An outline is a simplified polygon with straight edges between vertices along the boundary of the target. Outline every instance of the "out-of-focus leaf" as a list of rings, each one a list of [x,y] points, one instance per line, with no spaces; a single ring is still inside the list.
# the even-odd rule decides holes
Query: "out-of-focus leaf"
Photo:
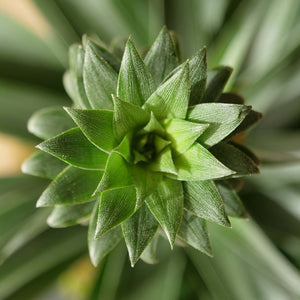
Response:
[[[91,143],[88,140],[79,128],[75,128],[64,132],[39,144],[37,148],[54,156],[64,161],[69,164],[79,167],[88,169],[99,170],[103,170],[105,167],[106,161],[108,157],[108,154],[102,151]]]
[[[42,151],[37,151],[26,160],[22,165],[22,172],[27,174],[45,178],[50,179],[54,179],[67,165],[62,161]]]
[[[185,209],[199,217],[219,224],[225,226],[230,226],[230,223],[225,212],[224,203],[220,194],[217,188],[212,180],[208,180],[204,181],[191,181],[183,183],[184,193],[184,205]]]
[[[204,180],[218,178],[228,176],[234,174],[235,172],[229,169],[219,161],[205,148],[196,142],[191,148],[184,153],[174,159],[174,161],[177,171],[177,178],[180,180],[191,181]]]
[[[154,90],[153,81],[152,77],[149,71],[145,65],[136,48],[133,42],[129,39],[126,44],[126,45],[120,69],[119,75],[117,92],[117,96],[124,100],[124,101],[138,106],[142,106],[150,96]]]
[[[243,105],[232,104],[214,103],[210,103],[208,104],[204,103],[192,107],[188,109],[187,118],[193,122],[206,123],[210,124],[209,128],[200,136],[199,141],[208,147],[212,146],[216,144],[222,140],[227,136],[243,121],[250,110],[250,107]]]
[[[157,247],[159,239],[159,233],[157,232],[150,243],[145,249],[142,254],[140,258],[145,262],[149,264],[154,264],[158,263],[158,260],[156,254]]]
[[[217,100],[218,103],[222,103],[239,104],[244,104],[245,100],[239,95],[234,93],[222,93],[218,99]],[[247,115],[246,119],[251,112],[252,114],[252,111]]]
[[[183,191],[181,182],[173,180],[167,178],[163,178],[157,188],[146,200],[147,205],[152,213],[158,221],[165,232],[172,248],[175,241],[176,236],[180,226],[183,210]]]
[[[69,166],[61,172],[47,188],[43,193],[39,199],[37,205],[38,207],[43,206],[51,206],[63,204],[73,204],[80,203],[92,200],[93,196],[92,196],[104,172],[100,171],[85,170],[74,167]]]

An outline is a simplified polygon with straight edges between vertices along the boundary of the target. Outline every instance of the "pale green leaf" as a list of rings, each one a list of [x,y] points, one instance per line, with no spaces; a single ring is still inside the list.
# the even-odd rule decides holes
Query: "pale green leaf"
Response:
[[[122,223],[122,229],[124,237],[127,247],[132,268],[138,260],[145,249],[153,238],[156,232],[158,227],[158,223],[150,211],[145,203],[133,214],[133,215]]]
[[[259,173],[259,169],[258,169],[257,165],[250,156],[239,148],[234,145],[235,144],[229,143],[221,142],[210,149],[211,153],[220,161],[229,168],[236,172],[231,177],[241,177],[255,174]]]
[[[155,85],[157,87],[171,71],[177,67],[178,63],[178,59],[176,51],[175,44],[169,32],[165,26],[164,26],[150,49],[147,54],[145,58],[145,63],[148,68],[152,74]]]
[[[140,258],[145,262],[149,264],[154,264],[158,263],[158,261],[156,253],[159,237],[158,231],[150,243],[145,249]]]
[[[57,135],[60,133],[76,126],[72,120],[62,108],[51,107],[49,108],[45,108],[38,111],[33,114],[29,120],[28,125],[28,130],[33,134],[43,139],[47,139]]]
[[[128,162],[132,162],[132,157],[131,144],[132,136],[133,135],[129,134],[125,136],[121,142],[113,151],[116,152],[122,156]]]
[[[166,147],[162,152],[158,154],[157,158],[152,162],[149,164],[149,168],[153,171],[158,172],[162,172],[169,173],[177,175],[176,169],[173,161],[171,148],[170,147]]]
[[[38,200],[37,205],[38,207],[45,206],[63,205],[70,204],[74,204],[86,202],[92,200],[94,192],[98,184],[102,177],[103,173],[102,171],[97,171],[85,170],[69,166],[60,173],[51,183],[45,190]]]
[[[247,213],[243,204],[240,198],[236,192],[225,182],[219,181],[217,181],[216,184],[224,202],[226,214],[233,217],[243,218],[247,217]]]
[[[134,130],[146,125],[150,118],[150,114],[138,106],[123,101],[117,97],[113,97],[114,103],[114,128],[116,137],[121,140],[126,134]]]
[[[37,148],[50,154],[68,163],[77,167],[96,170],[103,170],[105,167],[106,161],[108,157],[108,154],[102,151],[87,140],[87,139],[79,128],[75,128],[64,132],[61,134],[53,138],[47,140],[38,145]]]
[[[93,47],[89,41],[86,46],[86,51],[85,55],[83,76],[84,78],[84,84],[86,92],[92,108],[95,109],[113,109],[113,103],[111,98],[111,94],[116,92],[117,85],[118,75],[116,71],[101,57],[95,51]]]
[[[181,225],[178,234],[179,237],[188,244],[198,250],[212,257],[211,247],[209,239],[208,232],[205,220],[196,216],[192,214],[187,211],[184,211]]]
[[[107,254],[119,243],[122,238],[122,232],[120,226],[114,228],[99,238],[95,239],[95,235],[97,223],[98,215],[98,202],[94,203],[94,207],[92,215],[90,219],[88,234],[88,242],[89,254],[92,264],[96,267]]]
[[[205,124],[195,123],[179,119],[174,119],[170,120],[166,119],[164,121],[164,126],[166,131],[167,139],[172,142],[171,147],[177,156],[178,155],[188,150],[205,130],[209,127],[209,124]]]
[[[95,236],[96,238],[100,237],[107,232],[121,223],[128,218],[134,213],[136,206],[136,193],[135,188],[132,184],[132,186],[126,186],[109,190],[102,192],[99,207],[97,224]]]
[[[176,236],[181,222],[183,211],[183,192],[182,183],[179,181],[173,180],[165,177],[160,183],[157,188],[146,200],[147,205],[152,213],[158,221],[165,232],[172,248],[175,241]]]
[[[190,93],[189,72],[189,65],[187,61],[178,72],[177,72],[157,89],[150,97],[145,104],[145,109],[149,111],[153,111],[157,119],[174,118],[185,119],[188,106]]]
[[[199,104],[188,109],[187,118],[188,120],[201,123],[210,124],[209,128],[200,137],[198,140],[200,143],[208,147],[212,146],[216,144],[222,140],[232,132],[244,120],[246,116],[250,111],[250,107],[243,105],[234,104],[212,103],[202,103],[204,104]]]
[[[149,122],[137,133],[140,134],[149,133],[153,132],[161,135],[164,136],[165,132],[164,128],[162,126],[158,121],[152,111],[150,115],[150,119]]]
[[[64,108],[85,135],[91,142],[102,150],[106,152],[110,152],[115,146],[116,142],[114,138],[113,127],[113,111],[105,110],[85,110],[70,108]]]
[[[220,178],[234,174],[235,172],[229,169],[219,161],[205,148],[199,144],[195,143],[191,148],[181,155],[174,158],[174,162],[176,167],[178,176],[177,177],[179,180],[194,181],[211,179]]]
[[[42,151],[37,151],[28,158],[22,165],[22,172],[28,174],[36,176],[50,179],[54,179],[67,165],[62,161]]]
[[[145,65],[136,48],[133,42],[129,39],[126,44],[125,49],[123,56],[119,74],[117,92],[117,96],[124,100],[126,102],[128,102],[138,106],[142,106],[150,96],[154,90],[153,81],[152,77],[149,71]]]
[[[47,224],[51,227],[56,228],[60,228],[67,227],[78,224],[87,220],[88,220],[92,212],[93,208],[95,204],[95,201],[73,205],[56,205],[47,219]]]
[[[224,204],[221,196],[216,186],[212,180],[206,180],[202,181],[191,181],[183,183],[184,195],[184,205],[185,209],[199,217],[219,224],[225,226],[230,226],[230,223],[225,212]]]
[[[157,154],[164,150],[165,148],[171,144],[171,141],[167,140],[166,140],[162,138],[158,135],[155,135],[154,137],[154,141],[155,149]]]

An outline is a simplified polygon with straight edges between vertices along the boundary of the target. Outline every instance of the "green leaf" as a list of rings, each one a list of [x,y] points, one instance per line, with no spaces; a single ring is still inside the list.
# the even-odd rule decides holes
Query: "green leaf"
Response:
[[[85,110],[70,108],[65,108],[65,109],[79,127],[84,134],[94,145],[98,147],[105,152],[109,152],[115,147],[116,143],[114,136],[113,127],[113,111],[105,110]]]
[[[200,103],[205,90],[207,75],[206,49],[206,47],[203,47],[198,53],[191,58],[189,62],[190,74],[190,79],[191,89],[190,100],[189,105],[194,105]]]
[[[62,108],[51,107],[49,108],[45,108],[38,111],[33,114],[29,120],[28,125],[28,130],[33,134],[43,139],[47,139],[57,135],[60,133],[76,126],[72,120]]]
[[[88,233],[88,241],[89,253],[92,264],[96,267],[111,250],[119,243],[122,238],[122,232],[120,226],[114,228],[99,238],[95,239],[95,235],[97,223],[98,207],[98,202],[96,202],[96,206],[94,202],[94,209],[92,215],[90,219],[90,223]]]
[[[95,204],[95,201],[84,203],[81,204],[71,205],[56,205],[47,219],[47,222],[50,227],[56,228],[60,228],[67,227],[78,224],[87,220],[88,220],[92,212],[93,208]]]
[[[132,162],[133,159],[131,151],[131,144],[132,136],[133,135],[129,134],[125,136],[121,142],[113,151],[119,154],[128,162]]]
[[[221,142],[210,149],[213,155],[225,165],[236,173],[231,176],[238,177],[256,174],[260,172],[255,162],[243,151],[235,146],[231,143]]]
[[[225,212],[224,204],[221,196],[217,188],[212,180],[207,180],[203,181],[191,181],[183,183],[184,195],[184,205],[185,209],[199,217],[219,224],[225,226],[230,226],[230,223]]]
[[[100,237],[107,232],[121,223],[128,218],[134,213],[136,206],[136,192],[133,185],[113,189],[102,192],[99,207],[97,224],[95,237],[97,238]]]
[[[150,114],[138,106],[123,101],[117,97],[113,96],[114,104],[114,128],[116,137],[121,140],[126,134],[138,128],[146,125],[150,118]]]
[[[154,83],[156,87],[158,86],[171,71],[177,67],[178,63],[178,59],[176,51],[175,44],[169,32],[165,26],[164,26],[150,49],[147,54],[145,58],[145,64],[149,69],[153,77]]]
[[[118,75],[116,71],[100,56],[96,53],[93,47],[89,41],[86,46],[86,51],[85,55],[83,76],[84,78],[84,84],[86,92],[92,108],[95,109],[112,109],[113,107],[111,96],[112,93],[115,93],[117,86]]]
[[[210,244],[206,222],[205,220],[194,215],[184,210],[184,212],[181,225],[179,230],[178,235],[181,239],[191,246],[209,256],[212,256],[211,246]]]
[[[177,72],[169,79],[164,83],[158,87],[158,88],[150,97],[144,105],[145,109],[149,111],[153,111],[157,119],[171,118],[185,119],[188,106],[190,93],[189,72],[189,65],[188,60],[178,72]]]
[[[158,154],[158,156],[154,161],[149,164],[149,168],[153,171],[158,172],[162,172],[169,173],[177,175],[176,169],[173,161],[171,148],[170,147],[166,147],[162,152]]]
[[[184,153],[179,156],[174,158],[174,162],[177,170],[177,177],[179,180],[194,181],[212,179],[219,178],[231,175],[235,173],[235,172],[229,169],[215,158],[209,151],[199,144],[195,143],[191,148]]]
[[[109,156],[102,179],[99,184],[95,192],[95,194],[99,194],[99,193],[108,189],[116,188],[126,186],[132,185],[133,183],[131,175],[129,170],[129,166],[127,162],[124,160],[122,156],[115,152],[112,152]]]
[[[28,158],[22,165],[22,172],[28,174],[36,176],[50,179],[54,179],[67,165],[62,161],[42,151],[37,151]]]
[[[125,240],[127,246],[132,268],[138,260],[145,249],[153,238],[156,232],[158,227],[158,223],[150,211],[145,203],[133,214],[133,215],[122,223],[122,229]]]
[[[205,92],[201,101],[204,102],[215,102],[221,94],[232,72],[232,68],[226,66],[222,66],[212,70],[209,70],[208,75],[207,82],[207,86]]]
[[[217,181],[216,184],[222,197],[223,201],[224,201],[226,214],[233,217],[243,218],[247,217],[247,213],[245,208],[240,198],[236,192],[225,182],[221,181]]]
[[[166,131],[167,139],[172,142],[171,147],[174,151],[176,155],[183,153],[189,149],[199,137],[209,126],[209,124],[203,124],[195,123],[179,119],[173,119],[171,120],[165,119],[163,123]]]
[[[183,211],[183,190],[181,182],[164,177],[160,183],[157,188],[146,200],[147,205],[152,213],[158,221],[165,232],[172,248],[181,222]]]
[[[69,48],[69,60],[71,75],[66,75],[74,78],[67,80],[67,90],[69,90],[68,83],[72,82],[72,86],[76,90],[69,95],[76,98],[71,98],[78,107],[87,109],[92,108],[86,94],[84,86],[83,77],[83,71],[84,59],[85,53],[81,45],[75,44]]]
[[[140,134],[150,133],[153,132],[159,134],[163,136],[165,135],[165,130],[162,126],[158,121],[152,111],[150,115],[150,119],[149,122],[137,133]]]
[[[117,93],[117,96],[124,100],[124,101],[138,106],[142,106],[150,96],[154,90],[153,82],[152,77],[149,71],[145,65],[136,48],[133,42],[129,39],[126,44],[125,49],[123,56],[119,74]]]
[[[244,120],[246,116],[252,108],[244,105],[233,104],[213,103],[205,103],[203,104],[199,104],[188,109],[187,119],[194,122],[205,123],[210,124],[209,128],[200,137],[198,141],[207,147],[213,146],[222,140],[227,136]]]
[[[103,170],[105,166],[108,154],[102,151],[89,142],[79,128],[75,128],[64,132],[61,134],[53,138],[47,140],[38,145],[37,148],[50,154],[72,165],[82,168],[98,170]]]
[[[158,232],[157,232],[150,243],[145,249],[142,254],[140,258],[145,262],[149,264],[154,264],[158,263],[158,261],[156,253],[159,237],[159,236]]]
[[[77,204],[89,201],[93,199],[93,194],[104,172],[98,171],[85,170],[69,166],[62,171],[51,183],[46,189],[40,197],[37,203],[37,207],[46,206],[62,205],[71,204]]]

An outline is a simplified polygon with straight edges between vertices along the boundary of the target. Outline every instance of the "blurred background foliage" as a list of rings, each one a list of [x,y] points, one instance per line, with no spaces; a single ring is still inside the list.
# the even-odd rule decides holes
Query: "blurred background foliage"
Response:
[[[300,0],[275,1],[269,0],[88,0],[0,0],[0,233],[0,299],[122,299],[126,300],[143,299],[243,299],[300,299],[300,130]],[[45,221],[49,210],[34,208],[37,198],[48,182],[20,174],[20,163],[32,152],[37,140],[27,132],[26,123],[32,113],[42,107],[71,104],[62,86],[62,75],[68,64],[67,57],[68,47],[75,42],[80,42],[83,33],[96,34],[107,44],[116,47],[117,39],[121,40],[130,34],[141,49],[147,49],[164,23],[177,33],[182,42],[183,57],[188,57],[205,44],[208,49],[208,66],[229,65],[235,69],[225,89],[240,93],[253,108],[264,113],[264,119],[241,140],[257,153],[262,160],[261,175],[246,179],[240,195],[249,213],[249,220],[232,219],[232,230],[210,224],[210,228],[214,258],[209,258],[190,249],[176,247],[172,254],[168,253],[166,242],[161,241],[165,246],[158,255],[160,261],[159,265],[147,265],[142,262],[131,268],[123,245],[114,250],[96,270],[90,265],[86,247],[86,227],[80,226],[57,230],[49,229]]]

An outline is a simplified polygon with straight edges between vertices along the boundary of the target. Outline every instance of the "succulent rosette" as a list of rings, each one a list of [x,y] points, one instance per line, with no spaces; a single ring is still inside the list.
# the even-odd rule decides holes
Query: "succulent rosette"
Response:
[[[94,39],[84,36],[82,45],[73,45],[69,51],[70,68],[64,75],[64,87],[74,103],[73,107],[43,109],[33,115],[29,122],[29,131],[46,141],[38,145],[39,150],[23,164],[23,172],[53,180],[39,199],[37,205],[54,207],[48,219],[48,225],[55,227],[63,227],[78,224],[89,224],[88,242],[91,259],[95,265],[124,238],[132,266],[141,258],[147,262],[155,262],[154,254],[159,235],[166,237],[172,247],[177,240],[211,256],[211,251],[206,222],[215,222],[224,226],[231,226],[228,216],[245,217],[246,213],[237,193],[243,176],[258,173],[258,160],[253,153],[238,143],[242,132],[260,119],[261,115],[242,103],[244,99],[233,93],[221,93],[232,71],[229,67],[221,67],[207,72],[205,47],[198,51],[194,56],[182,63],[177,38],[164,27],[143,60],[130,37],[126,43],[122,59]]]

